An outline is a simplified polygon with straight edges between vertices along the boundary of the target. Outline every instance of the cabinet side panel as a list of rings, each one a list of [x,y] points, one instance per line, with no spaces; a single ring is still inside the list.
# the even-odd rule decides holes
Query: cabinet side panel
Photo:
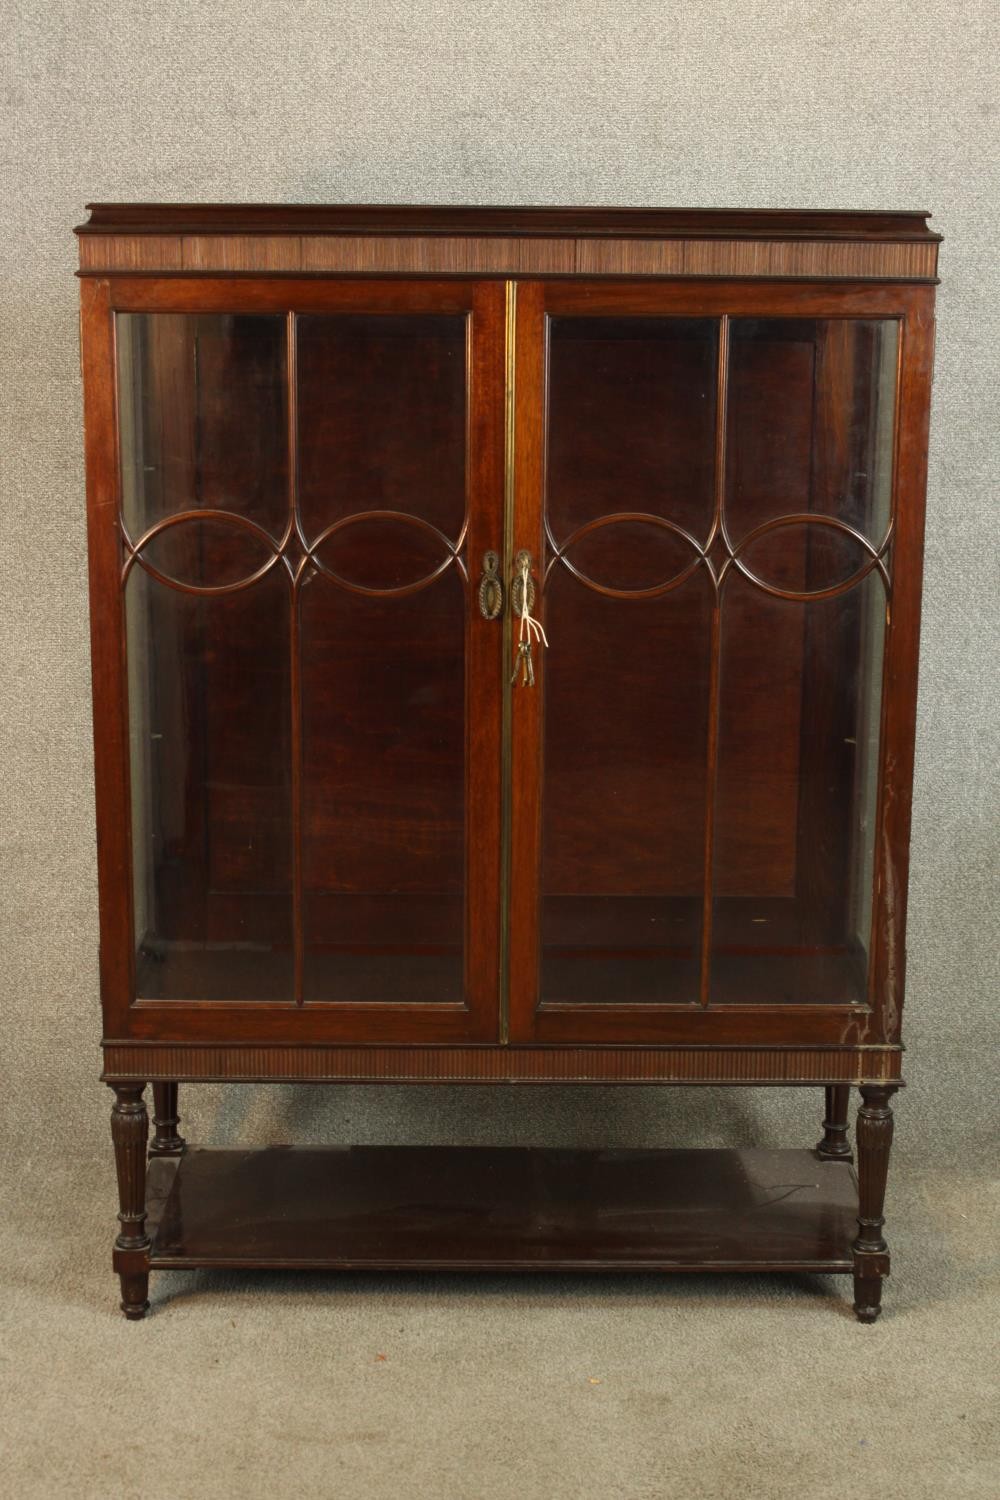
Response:
[[[127,1036],[129,999],[132,989],[130,862],[128,808],[129,762],[120,579],[121,555],[114,368],[114,333],[108,282],[81,282],[81,363],[83,384],[87,496],[97,843],[100,914],[100,981],[106,1034]]]
[[[882,740],[882,776],[875,872],[875,904],[871,1000],[876,1024],[876,1040],[899,1041],[905,978],[905,932],[915,733],[928,436],[934,348],[934,293],[930,288],[912,303],[902,323],[895,487],[895,521],[893,552],[893,594],[886,646]]]

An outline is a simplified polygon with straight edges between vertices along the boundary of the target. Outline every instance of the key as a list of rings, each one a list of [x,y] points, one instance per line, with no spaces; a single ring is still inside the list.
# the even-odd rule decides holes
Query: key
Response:
[[[531,656],[530,642],[522,641],[518,644],[518,650],[511,681],[511,685],[518,685],[519,674],[521,685],[526,685],[529,680],[529,671]]]

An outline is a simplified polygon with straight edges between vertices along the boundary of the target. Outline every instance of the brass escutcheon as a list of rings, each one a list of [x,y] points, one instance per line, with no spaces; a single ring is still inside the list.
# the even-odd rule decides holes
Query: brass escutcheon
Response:
[[[489,621],[497,619],[502,612],[504,592],[499,573],[500,559],[496,551],[488,550],[483,557],[483,572],[478,590],[479,605],[483,618]]]

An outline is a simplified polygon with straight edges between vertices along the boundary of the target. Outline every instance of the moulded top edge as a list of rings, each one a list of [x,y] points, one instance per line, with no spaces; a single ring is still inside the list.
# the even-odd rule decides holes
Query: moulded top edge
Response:
[[[942,237],[927,227],[928,211],[717,209],[628,207],[401,205],[87,203],[88,221],[75,229],[76,234],[304,234],[611,237],[650,238],[813,238],[854,240],[939,241]]]

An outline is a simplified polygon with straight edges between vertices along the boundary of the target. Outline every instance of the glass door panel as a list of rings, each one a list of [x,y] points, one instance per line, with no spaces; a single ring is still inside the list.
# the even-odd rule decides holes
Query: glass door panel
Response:
[[[879,771],[883,649],[890,589],[898,325],[893,319],[678,317],[655,311],[675,300],[671,289],[550,288],[525,292],[518,323],[521,446],[514,548],[538,537],[536,612],[548,633],[535,689],[513,686],[512,1011],[518,1040],[574,1041],[684,1039],[682,1012],[698,1009],[716,1030],[734,1027],[734,1006],[857,1005],[867,1002]],[[534,447],[531,406],[545,413],[544,444]]]
[[[468,608],[466,437],[466,318],[461,315],[391,316],[302,316],[298,330],[299,516],[302,546],[309,550],[300,589],[302,740],[302,875],[304,922],[304,998],[309,1002],[462,1003],[465,991],[466,705],[466,624]]]
[[[298,1004],[311,1035],[363,1040],[488,1039],[498,1028],[501,657],[503,623],[482,617],[477,601],[484,554],[503,545],[503,289],[494,285],[373,283],[303,287],[309,311],[271,314],[117,314],[122,549],[129,699],[136,993],[143,1000]]]
[[[552,647],[545,657],[541,809],[540,1000],[542,1005],[678,1004],[698,1001],[702,920],[712,591],[699,554],[713,523],[717,324],[694,319],[557,317],[549,321],[547,458],[544,492],[544,620]]]
[[[288,509],[287,482],[285,318],[278,316],[120,314],[116,325],[129,705],[136,994],[144,999],[289,1000],[293,997],[290,750],[289,587],[279,556]]]

